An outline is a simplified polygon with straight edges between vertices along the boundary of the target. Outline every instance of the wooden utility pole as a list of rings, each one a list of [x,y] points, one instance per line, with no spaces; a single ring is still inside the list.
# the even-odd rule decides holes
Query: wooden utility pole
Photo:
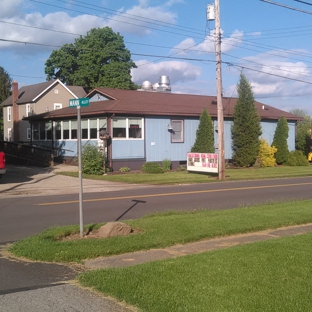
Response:
[[[219,0],[215,0],[215,33],[216,55],[216,74],[217,96],[218,130],[218,174],[219,180],[225,180],[225,162],[224,141],[224,124],[223,109],[222,88],[221,55],[221,41],[220,18],[220,13]]]

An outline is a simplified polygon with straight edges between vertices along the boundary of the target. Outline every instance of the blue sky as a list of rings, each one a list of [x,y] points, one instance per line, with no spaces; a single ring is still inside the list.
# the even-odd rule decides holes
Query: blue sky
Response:
[[[22,86],[45,81],[44,65],[51,52],[66,43],[71,43],[80,35],[85,35],[91,28],[109,26],[124,37],[125,43],[138,67],[132,71],[133,81],[140,85],[146,80],[156,83],[162,74],[170,77],[172,92],[211,95],[216,95],[214,39],[213,35],[215,22],[206,20],[206,4],[212,4],[214,0],[79,0],[1,0],[0,11],[0,65]],[[312,0],[307,0],[311,5],[294,0],[277,0],[273,1],[289,8],[258,0],[220,0],[220,13],[222,33],[222,61],[223,95],[229,97],[235,97],[239,76],[242,71],[252,85],[255,99],[261,102],[286,111],[297,108],[307,111],[312,117]]]

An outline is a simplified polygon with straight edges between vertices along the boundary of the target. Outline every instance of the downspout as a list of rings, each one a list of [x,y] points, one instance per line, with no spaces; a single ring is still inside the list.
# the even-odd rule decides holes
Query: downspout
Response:
[[[113,169],[113,165],[112,144],[112,119],[115,115],[116,114],[112,114],[111,116],[107,118],[107,131],[108,131],[110,135],[109,140],[107,140],[108,157],[109,158],[108,162],[109,164],[109,168]]]
[[[17,81],[14,80],[12,83],[12,105],[13,129],[13,140],[14,142],[18,142],[19,140],[19,108],[16,102],[18,99],[18,85]]]

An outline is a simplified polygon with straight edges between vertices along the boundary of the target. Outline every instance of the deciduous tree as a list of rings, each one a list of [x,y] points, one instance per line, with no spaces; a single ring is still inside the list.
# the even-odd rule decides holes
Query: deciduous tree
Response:
[[[54,50],[45,64],[45,72],[47,75],[47,80],[54,79],[59,79],[64,83],[68,85],[78,85],[84,87],[87,92],[96,87],[104,87],[124,89],[134,89],[138,86],[131,81],[131,69],[136,67],[135,63],[132,61],[130,52],[125,46],[123,38],[119,33],[115,33],[110,27],[91,29],[86,36],[81,36],[75,40],[74,44],[65,44],[58,50]]]

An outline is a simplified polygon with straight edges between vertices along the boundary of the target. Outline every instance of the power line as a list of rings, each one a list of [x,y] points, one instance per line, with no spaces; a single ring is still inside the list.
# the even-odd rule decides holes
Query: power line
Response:
[[[78,10],[70,9],[55,5],[49,3],[45,3],[37,0],[30,0],[30,1],[42,4],[53,7],[60,8],[65,10],[74,12],[102,18],[102,16],[94,14],[92,14],[84,12]],[[175,32],[158,28],[153,27],[146,25],[144,25],[144,28],[152,29],[155,30],[163,32],[170,33],[183,36],[187,36],[186,35],[185,33],[180,33]],[[118,20],[114,18],[106,18],[111,20],[113,19],[121,23],[122,23],[138,27],[143,27],[142,25],[137,24],[129,22],[124,21],[119,19],[120,20]],[[186,31],[191,33],[195,33],[199,35],[204,35],[204,33],[200,33],[189,30],[183,30],[183,31],[184,32]],[[182,29],[181,29],[174,27],[169,27],[174,29],[181,30],[182,32]],[[161,25],[157,24],[158,26],[165,27],[165,25]]]
[[[291,10],[296,11],[303,13],[309,14],[312,15],[312,12],[311,12],[304,10],[299,9],[292,7],[286,5],[271,1],[267,0],[259,0],[263,2],[264,2],[278,6],[286,8]]]

